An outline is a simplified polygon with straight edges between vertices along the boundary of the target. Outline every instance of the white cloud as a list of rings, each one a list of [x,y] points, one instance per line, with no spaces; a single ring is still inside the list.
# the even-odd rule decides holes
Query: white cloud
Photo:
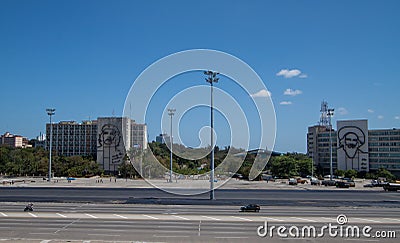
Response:
[[[369,114],[370,113],[374,113],[374,110],[370,109],[368,109]]]
[[[277,76],[282,76],[286,78],[292,78],[300,75],[301,73],[301,71],[297,69],[293,69],[291,70],[287,69],[283,69],[279,71],[276,75]]]
[[[400,116],[395,116],[394,119],[399,120],[400,120]]]
[[[345,115],[349,113],[347,109],[343,107],[339,107],[337,110],[337,111],[339,114],[340,115]]]
[[[287,89],[284,91],[284,95],[296,96],[297,95],[302,94],[302,91],[300,90]]]
[[[251,94],[251,97],[255,98],[258,97],[270,97],[272,95],[271,92],[268,91],[264,89],[261,90],[253,94]]]
[[[293,103],[290,101],[284,101],[280,102],[280,105],[290,105]]]
[[[384,119],[384,116],[382,115],[378,115],[378,117],[376,118],[380,119]]]
[[[303,73],[299,75],[299,78],[307,78],[308,76],[309,75]]]

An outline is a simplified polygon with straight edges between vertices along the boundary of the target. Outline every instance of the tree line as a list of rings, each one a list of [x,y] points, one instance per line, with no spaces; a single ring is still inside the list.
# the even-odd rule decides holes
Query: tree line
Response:
[[[150,177],[159,177],[167,174],[170,166],[170,151],[166,144],[158,143],[153,141],[149,146],[148,151],[128,151],[123,160],[125,162],[118,166],[117,176],[133,178],[137,178],[141,176]],[[47,176],[48,172],[48,162],[49,152],[41,148],[13,148],[5,146],[0,146],[0,174],[14,176]],[[312,167],[312,160],[306,154],[298,153],[289,153],[278,156],[272,156],[264,168],[258,168],[278,178],[303,177],[314,174],[316,176],[323,176],[323,171],[317,166]],[[187,175],[199,175],[204,174],[210,171],[210,155],[207,151],[211,148],[189,149],[181,145],[174,144],[174,151],[179,151],[182,157],[173,154],[173,172],[178,174]],[[244,179],[249,178],[249,174],[256,158],[254,154],[245,153],[244,149],[239,149],[228,147],[220,148],[216,145],[214,158],[216,173],[220,171],[241,174]],[[104,175],[104,172],[94,158],[82,156],[75,156],[67,157],[54,155],[52,158],[52,170],[54,176],[85,177],[100,175]],[[380,169],[375,173],[364,173],[353,170],[344,171],[340,170],[335,170],[335,175],[345,177],[352,178],[356,177],[363,178],[375,179],[379,177],[383,177],[393,181],[396,177],[385,169]],[[192,154],[207,154],[197,159],[184,159],[189,152]],[[244,154],[245,158],[239,158],[231,155],[240,153]],[[140,157],[141,166],[134,166],[138,159]],[[158,166],[159,162],[163,166]],[[260,179],[260,175],[255,179]]]

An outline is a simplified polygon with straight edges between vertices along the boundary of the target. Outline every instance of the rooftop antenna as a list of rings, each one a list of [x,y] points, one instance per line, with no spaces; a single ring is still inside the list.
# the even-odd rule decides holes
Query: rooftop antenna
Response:
[[[320,112],[321,112],[319,124],[321,126],[325,126],[325,127],[329,126],[328,109],[329,111],[328,107],[328,103],[326,101],[322,101],[321,104],[321,108]]]

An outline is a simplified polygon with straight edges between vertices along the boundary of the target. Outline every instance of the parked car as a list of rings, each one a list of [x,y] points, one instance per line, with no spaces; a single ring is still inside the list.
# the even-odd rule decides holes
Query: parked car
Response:
[[[323,180],[321,183],[322,185],[327,186],[336,186],[336,181],[334,180]]]
[[[290,178],[288,182],[290,186],[291,185],[297,185],[298,183],[296,179],[294,178]]]
[[[317,178],[311,178],[310,180],[310,184],[313,185],[321,185],[320,179],[319,181]]]
[[[339,188],[349,188],[350,186],[350,184],[348,182],[344,181],[337,181],[336,183],[336,187]]]
[[[297,183],[300,184],[304,184],[309,182],[305,179],[299,178],[297,178]]]
[[[344,180],[348,183],[349,183],[350,188],[351,187],[355,187],[355,183],[354,180],[353,180],[349,178],[345,178]]]
[[[260,210],[260,206],[256,204],[249,204],[245,206],[243,206],[240,208],[240,212],[246,212],[250,211],[259,212]]]

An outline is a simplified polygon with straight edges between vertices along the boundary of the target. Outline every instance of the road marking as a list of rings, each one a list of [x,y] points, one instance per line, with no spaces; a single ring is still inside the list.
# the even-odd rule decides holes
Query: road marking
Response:
[[[185,220],[190,220],[187,218],[176,215],[171,215],[174,217]]]
[[[43,240],[39,243],[47,243],[51,242],[51,240]]]
[[[64,218],[68,217],[64,215],[59,213],[56,213],[57,215],[62,217]]]
[[[335,221],[337,219],[325,217],[320,217],[323,219],[331,221]]]
[[[381,221],[367,219],[359,218],[354,218],[352,219],[357,219],[363,221],[372,222],[377,223],[381,223]]]
[[[400,220],[399,219],[389,218],[382,218],[386,220],[391,220],[395,221],[400,222]]]
[[[92,241],[89,240],[85,240],[87,241],[83,241],[82,243],[90,243]]]
[[[112,215],[125,219],[129,219],[126,217],[121,215],[115,214]]]
[[[363,241],[375,242],[379,242],[379,240],[364,239],[343,239],[346,241],[362,241],[365,242]]]
[[[313,222],[317,222],[317,221],[309,219],[294,217],[290,217],[290,218],[304,221]]]
[[[208,219],[215,220],[219,221],[220,219],[212,217],[206,216],[201,216]]]
[[[92,218],[98,218],[96,216],[89,214],[86,213],[84,214]]]
[[[262,217],[268,220],[281,221],[281,222],[285,220],[283,220],[274,218],[266,217]]]
[[[232,236],[232,237],[225,236],[223,237],[215,237],[213,238],[220,239],[246,239],[250,237],[236,237]]]
[[[242,220],[249,221],[253,221],[253,220],[245,218],[233,216],[231,216],[231,217]]]
[[[87,235],[98,236],[103,236],[114,237],[118,237],[121,235],[117,235],[105,234],[89,234]]]
[[[157,220],[158,218],[148,215],[143,214],[143,216],[153,219]]]
[[[0,212],[1,215],[5,217],[9,216],[8,215],[2,212]]]
[[[38,217],[38,216],[34,214],[29,212],[28,214],[29,214],[33,217]]]
[[[188,238],[191,236],[172,236],[158,235],[153,235],[153,237],[164,238]]]

